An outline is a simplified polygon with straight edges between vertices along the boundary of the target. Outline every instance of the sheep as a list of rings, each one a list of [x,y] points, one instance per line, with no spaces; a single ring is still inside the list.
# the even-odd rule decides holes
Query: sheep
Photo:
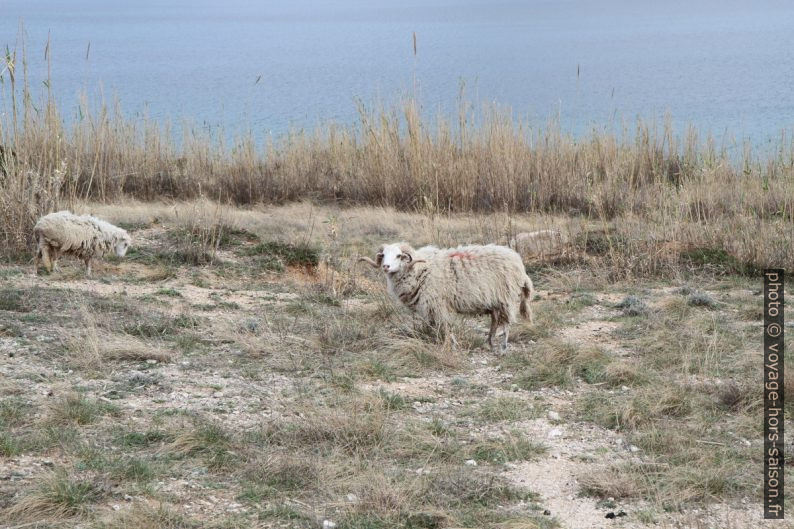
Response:
[[[430,325],[447,334],[453,313],[465,315],[488,315],[492,318],[487,343],[494,349],[494,338],[501,328],[503,332],[502,351],[507,348],[510,324],[516,321],[518,313],[534,322],[530,304],[534,291],[533,285],[518,254],[509,248],[495,245],[472,245],[446,249],[427,247],[415,251],[407,242],[382,245],[377,251],[375,260],[365,256],[359,259],[384,272],[387,280],[387,289],[391,296],[422,317]]]
[[[531,232],[522,232],[515,235],[509,242],[509,247],[515,250],[524,258],[541,258],[559,255],[563,249],[564,243],[562,235],[559,231],[548,229]]]
[[[57,259],[63,254],[76,256],[84,261],[86,268],[86,276],[91,276],[91,260],[113,250],[119,258],[124,256],[131,244],[131,237],[125,230],[92,216],[86,215],[79,216],[67,211],[60,211],[45,215],[38,220],[33,230],[37,246],[34,265],[34,275],[38,273],[39,265],[42,261],[49,272],[57,268]]]

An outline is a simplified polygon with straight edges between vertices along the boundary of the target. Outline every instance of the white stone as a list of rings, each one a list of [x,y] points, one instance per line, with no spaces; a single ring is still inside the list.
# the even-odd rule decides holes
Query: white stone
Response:
[[[322,525],[324,529],[331,529],[335,528],[337,524],[334,522],[330,520],[324,520]]]
[[[473,459],[470,459],[465,461],[465,465],[472,466],[477,466],[477,462]]]
[[[547,415],[548,415],[548,419],[552,421],[560,421],[561,419],[560,415],[556,411],[552,411],[550,410]]]

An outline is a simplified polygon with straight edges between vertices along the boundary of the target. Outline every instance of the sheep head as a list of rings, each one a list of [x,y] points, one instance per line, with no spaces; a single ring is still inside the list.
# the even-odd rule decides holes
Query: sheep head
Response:
[[[124,256],[131,245],[131,237],[125,230],[122,235],[118,239],[116,244],[114,247],[115,254],[119,257],[124,257]]]
[[[380,268],[386,274],[394,274],[402,270],[408,269],[418,262],[425,262],[423,261],[414,259],[415,250],[411,246],[406,243],[395,243],[381,246],[376,254],[376,260],[365,257],[360,258],[360,260],[368,263],[375,268]]]

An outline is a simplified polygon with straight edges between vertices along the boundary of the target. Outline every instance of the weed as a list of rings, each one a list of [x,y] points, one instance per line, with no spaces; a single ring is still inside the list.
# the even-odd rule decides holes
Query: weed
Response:
[[[650,310],[646,303],[638,297],[629,295],[619,303],[615,305],[615,308],[622,309],[623,316],[634,317],[641,317],[650,315]]]
[[[277,258],[281,264],[281,268],[288,266],[302,267],[312,269],[319,264],[320,254],[319,249],[304,243],[294,244],[275,241],[268,241],[240,250],[240,255],[249,256],[261,257],[260,265],[266,268],[272,267],[277,268],[274,264],[273,258]]]

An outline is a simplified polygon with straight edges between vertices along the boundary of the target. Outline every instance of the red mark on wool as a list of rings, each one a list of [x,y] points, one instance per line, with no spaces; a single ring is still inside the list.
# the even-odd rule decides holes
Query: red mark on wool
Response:
[[[449,258],[453,258],[457,257],[463,259],[469,259],[474,258],[472,254],[468,252],[467,252],[456,251],[449,254]]]

